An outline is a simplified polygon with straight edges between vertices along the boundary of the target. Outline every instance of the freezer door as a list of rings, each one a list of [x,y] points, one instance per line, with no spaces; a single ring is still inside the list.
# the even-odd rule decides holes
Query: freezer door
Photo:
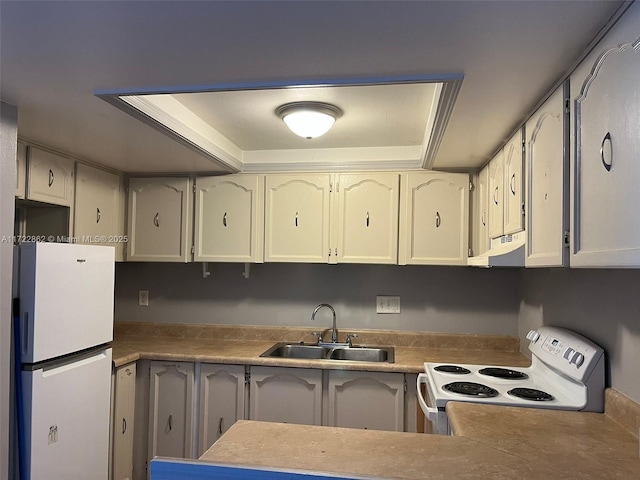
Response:
[[[113,339],[113,330],[115,251],[114,247],[50,243],[27,243],[20,246],[20,303],[21,357],[23,363],[36,363],[79,351],[109,342]]]
[[[26,463],[29,470],[24,478],[35,480],[106,480],[108,475],[111,371],[111,348],[48,368],[23,372],[25,427]]]

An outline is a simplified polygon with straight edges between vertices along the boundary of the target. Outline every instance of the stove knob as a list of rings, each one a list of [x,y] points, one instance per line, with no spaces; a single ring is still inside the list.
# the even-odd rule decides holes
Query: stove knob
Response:
[[[576,352],[572,357],[570,363],[571,363],[575,364],[578,368],[583,364],[584,360],[584,356],[581,352]]]
[[[571,363],[571,358],[570,358],[575,351],[573,348],[569,347],[565,352],[563,355],[563,358],[567,360]]]
[[[526,336],[526,340],[527,339],[531,341],[531,343],[535,343],[540,337],[540,334],[535,330],[530,330]]]

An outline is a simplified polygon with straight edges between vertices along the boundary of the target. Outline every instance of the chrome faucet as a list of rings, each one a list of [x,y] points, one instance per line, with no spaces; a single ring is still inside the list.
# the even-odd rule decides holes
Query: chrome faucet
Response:
[[[318,311],[323,307],[328,307],[331,311],[333,316],[332,337],[332,343],[337,343],[337,337],[338,333],[336,325],[336,313],[333,307],[329,304],[325,303],[322,303],[315,307],[310,320],[315,321],[315,316]]]

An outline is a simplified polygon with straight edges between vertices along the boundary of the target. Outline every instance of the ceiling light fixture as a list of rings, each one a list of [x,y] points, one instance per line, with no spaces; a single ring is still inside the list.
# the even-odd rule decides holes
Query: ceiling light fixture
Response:
[[[321,136],[328,132],[338,118],[342,116],[342,110],[335,106],[330,104],[319,102],[293,102],[281,106],[277,108],[276,113],[284,122],[292,132],[304,138],[311,139]]]

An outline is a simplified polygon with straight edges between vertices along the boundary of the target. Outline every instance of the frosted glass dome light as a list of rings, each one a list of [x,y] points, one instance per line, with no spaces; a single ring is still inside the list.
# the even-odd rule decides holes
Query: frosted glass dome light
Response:
[[[337,119],[342,115],[342,111],[337,107],[333,105],[319,102],[295,102],[280,106],[275,112],[285,123],[291,131],[297,135],[307,139],[316,138],[323,135],[329,131]]]

